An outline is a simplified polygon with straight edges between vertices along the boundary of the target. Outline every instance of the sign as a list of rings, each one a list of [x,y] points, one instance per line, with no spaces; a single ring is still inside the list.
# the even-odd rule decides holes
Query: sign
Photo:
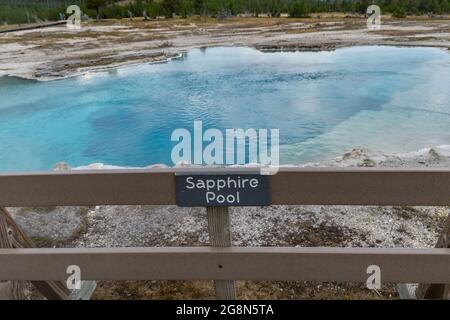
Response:
[[[178,206],[185,207],[193,207],[208,206],[212,207],[235,206],[265,206],[270,205],[269,178],[267,175],[248,174],[200,175],[186,175],[176,175],[176,193]]]

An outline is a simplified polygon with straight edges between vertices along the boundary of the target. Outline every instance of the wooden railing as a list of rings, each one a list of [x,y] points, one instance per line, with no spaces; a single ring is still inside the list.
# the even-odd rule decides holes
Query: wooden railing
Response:
[[[217,298],[235,298],[233,280],[277,280],[365,282],[368,276],[366,272],[368,266],[377,264],[382,270],[382,283],[421,283],[417,292],[418,298],[448,298],[450,293],[450,221],[445,226],[436,248],[431,249],[329,248],[287,248],[263,247],[253,248],[231,247],[231,235],[228,208],[208,208],[207,212],[212,247],[119,248],[89,249],[53,249],[19,248],[0,249],[0,280],[28,281],[60,281],[67,278],[66,269],[68,265],[80,265],[83,280],[215,280]],[[341,169],[331,168],[282,168],[279,173],[270,177],[270,202],[274,205],[368,205],[450,206],[450,169],[384,169],[362,168]],[[0,207],[43,206],[130,205],[176,205],[175,174],[196,174],[212,173],[217,175],[254,173],[254,169],[230,168],[182,168],[174,169],[78,171],[8,174],[0,174]]]

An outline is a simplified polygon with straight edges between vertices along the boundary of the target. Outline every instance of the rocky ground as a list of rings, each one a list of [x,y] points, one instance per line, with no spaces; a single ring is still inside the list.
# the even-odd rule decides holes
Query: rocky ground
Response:
[[[363,207],[339,206],[273,206],[266,208],[235,208],[231,209],[233,240],[234,246],[319,246],[342,247],[433,247],[450,211],[448,207]],[[174,206],[98,206],[94,207],[10,208],[10,212],[25,231],[40,247],[119,247],[154,246],[206,246],[209,242],[205,208],[178,208]],[[325,284],[298,282],[262,282],[240,281],[238,285],[239,298],[248,299],[259,298],[292,299],[310,298],[314,299],[353,298],[397,298],[394,286],[387,284],[379,291],[369,291],[360,284],[345,284],[329,283]],[[205,298],[213,298],[213,288],[210,282],[150,281],[146,282],[101,282],[94,296],[98,299]],[[414,166],[441,167],[450,165],[450,148],[442,146],[409,154],[397,155],[382,154],[356,149],[327,163],[309,164],[316,166]]]
[[[186,19],[157,20],[146,22],[141,19],[115,21],[85,22],[80,30],[67,29],[64,25],[39,29],[4,33],[0,34],[0,75],[11,75],[45,80],[68,76],[98,69],[136,63],[162,61],[180,54],[190,49],[207,46],[239,45],[255,47],[261,50],[304,50],[308,51],[331,50],[340,47],[360,45],[386,45],[450,47],[450,19],[427,19],[415,18],[399,20],[393,20],[388,17],[384,18],[380,30],[368,30],[364,17],[345,17],[341,15],[327,15],[310,19],[268,18],[230,18],[220,22],[216,20],[197,17]]]

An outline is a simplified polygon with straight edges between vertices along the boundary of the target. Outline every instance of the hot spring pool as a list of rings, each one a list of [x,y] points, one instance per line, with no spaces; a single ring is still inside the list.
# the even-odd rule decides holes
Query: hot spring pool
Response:
[[[177,128],[192,129],[194,120],[202,120],[204,128],[217,128],[223,130],[230,128],[278,128],[280,132],[280,160],[282,164],[298,164],[329,159],[356,147],[361,147],[393,153],[412,151],[422,148],[450,143],[450,53],[434,48],[358,47],[337,50],[333,52],[315,52],[263,53],[253,49],[237,47],[219,47],[192,51],[182,57],[163,64],[141,65],[121,68],[106,72],[99,72],[57,81],[42,82],[10,78],[0,78],[0,171],[51,170],[56,163],[63,161],[74,167],[98,162],[121,166],[145,166],[156,163],[171,165],[171,150],[176,143],[170,140],[172,131]]]

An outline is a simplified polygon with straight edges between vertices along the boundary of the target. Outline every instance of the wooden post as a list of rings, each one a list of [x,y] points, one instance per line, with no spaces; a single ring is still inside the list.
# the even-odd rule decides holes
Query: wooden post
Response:
[[[6,210],[6,209],[0,207],[0,248],[30,248],[35,247],[33,243],[21,230]],[[64,300],[68,298],[71,292],[65,285],[63,282],[51,281],[32,281],[33,285],[48,299],[55,300]],[[12,281],[12,287],[14,299],[24,299],[23,289],[23,282]]]
[[[399,295],[400,299],[405,300],[413,300],[417,299],[416,294],[417,286],[418,288],[417,284],[413,284],[401,283],[402,284],[397,284],[396,288]]]
[[[10,228],[4,215],[3,216],[0,211],[0,248],[14,248],[12,241],[12,232]],[[23,281],[10,281],[9,287],[10,293],[6,295],[8,295],[8,299],[19,300],[25,300],[25,290]]]
[[[227,207],[207,207],[208,224],[210,240],[210,245],[214,247],[232,247],[232,241],[229,208]],[[216,299],[221,300],[236,300],[235,284],[234,281],[214,280]]]
[[[420,284],[416,291],[416,295],[418,299],[450,299],[450,284]],[[439,239],[435,247],[438,248],[450,248],[450,214],[449,214]]]

